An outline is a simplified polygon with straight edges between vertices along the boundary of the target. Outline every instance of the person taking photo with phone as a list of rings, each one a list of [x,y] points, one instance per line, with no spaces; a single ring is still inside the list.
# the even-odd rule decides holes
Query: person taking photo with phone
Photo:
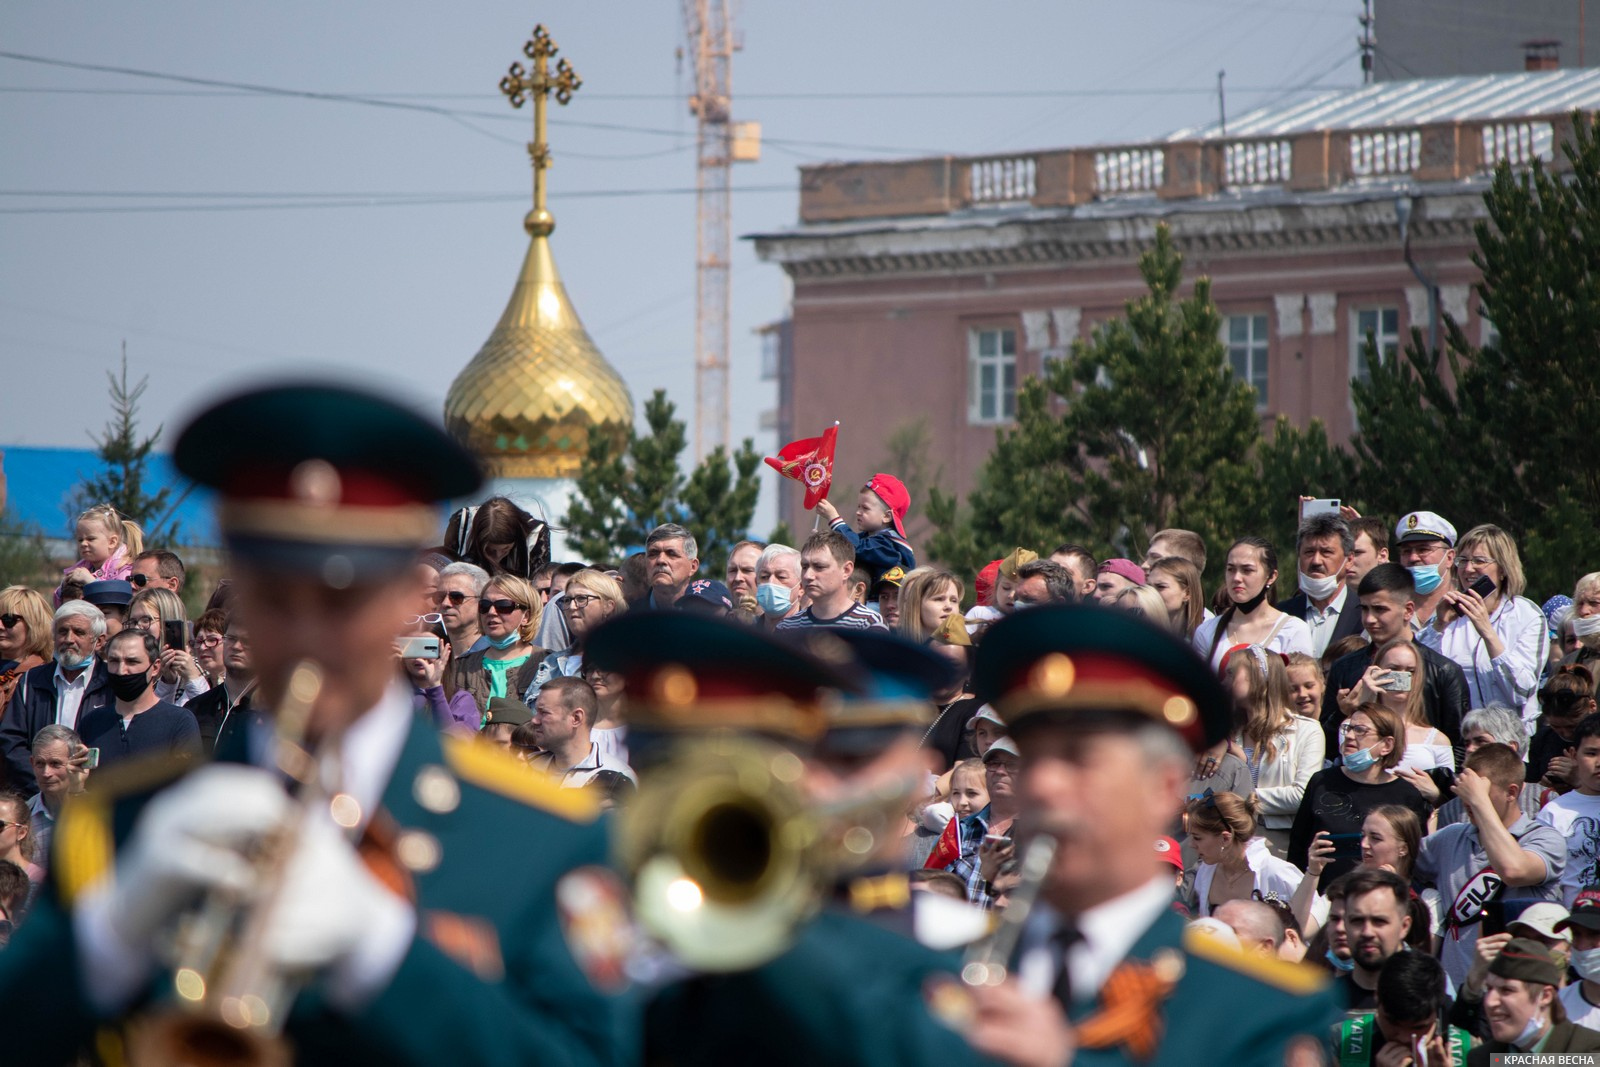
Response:
[[[1548,625],[1538,605],[1521,596],[1526,584],[1517,545],[1508,533],[1494,525],[1480,525],[1468,531],[1458,542],[1455,565],[1459,588],[1445,593],[1431,625],[1419,630],[1417,640],[1459,663],[1466,678],[1470,706],[1475,708],[1498,702],[1521,709],[1524,722],[1532,725],[1539,716],[1537,693],[1549,650]]]

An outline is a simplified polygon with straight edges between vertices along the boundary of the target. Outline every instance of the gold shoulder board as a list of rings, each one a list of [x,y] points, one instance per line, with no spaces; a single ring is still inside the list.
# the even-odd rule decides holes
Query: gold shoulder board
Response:
[[[1203,935],[1196,935],[1185,931],[1183,944],[1185,952],[1196,958],[1202,959],[1261,982],[1271,987],[1296,995],[1309,995],[1322,991],[1328,984],[1327,976],[1310,966],[1251,954],[1229,947]]]
[[[564,788],[483,739],[446,736],[442,738],[444,753],[452,771],[462,780],[486,790],[577,822],[592,822],[601,810],[597,798],[589,790]]]

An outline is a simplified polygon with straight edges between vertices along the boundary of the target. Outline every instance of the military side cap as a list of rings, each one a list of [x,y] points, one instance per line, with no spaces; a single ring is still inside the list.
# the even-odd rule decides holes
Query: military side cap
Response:
[[[1549,949],[1538,941],[1521,937],[1510,939],[1488,968],[1489,973],[1507,979],[1557,986],[1562,982],[1564,969],[1558,964]]]
[[[97,606],[118,606],[127,607],[131,602],[133,587],[130,582],[123,580],[101,580],[85,584],[82,589],[83,599]]]
[[[973,643],[966,627],[966,620],[960,612],[951,612],[929,638],[931,642],[947,645],[966,647],[971,647]]]
[[[523,702],[511,697],[493,697],[488,701],[484,725],[505,724],[516,726],[532,722],[533,715],[531,709]]]
[[[1039,558],[1037,553],[1028,549],[1018,547],[1000,561],[1000,565],[998,569],[999,576],[1009,581],[1017,578],[1017,572],[1022,566],[1035,561]]]
[[[795,644],[814,657],[834,663],[850,661],[859,669],[859,688],[841,692],[839,699],[826,704],[828,749],[877,750],[907,728],[927,728],[933,717],[932,694],[949,686],[955,672],[949,662],[926,647],[881,630],[852,630],[825,628],[807,628],[781,632],[778,639]]]
[[[610,619],[585,640],[585,664],[623,675],[628,696],[630,730],[701,731],[723,728],[773,733],[811,740],[823,735],[829,722],[829,708],[844,691],[859,693],[863,688],[861,673],[842,644],[827,646],[832,659],[821,658],[810,650],[726,618],[697,612],[632,612]]]
[[[438,540],[438,502],[474,493],[483,479],[476,460],[435,423],[390,400],[344,385],[293,383],[255,389],[224,399],[197,415],[177,436],[173,460],[180,473],[219,493],[218,517],[224,540],[234,556],[266,569],[314,574],[336,587],[396,573],[411,564],[419,547]]]
[[[1134,615],[1094,605],[1047,605],[1006,616],[992,625],[978,651],[971,688],[977,697],[995,709],[1015,736],[1047,721],[1069,726],[1097,713],[1130,713],[1172,726],[1197,751],[1225,737],[1233,725],[1232,703],[1217,677],[1186,642]]]

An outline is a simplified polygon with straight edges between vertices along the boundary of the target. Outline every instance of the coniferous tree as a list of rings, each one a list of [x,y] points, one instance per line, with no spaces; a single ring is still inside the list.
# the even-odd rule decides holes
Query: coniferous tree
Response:
[[[1477,288],[1483,316],[1493,324],[1499,339],[1482,347],[1472,344],[1458,323],[1446,316],[1443,351],[1430,353],[1416,330],[1402,358],[1380,362],[1368,351],[1369,381],[1352,385],[1361,431],[1353,445],[1361,461],[1363,490],[1390,516],[1423,506],[1455,521],[1460,529],[1486,521],[1504,527],[1519,543],[1532,597],[1567,591],[1600,557],[1600,469],[1591,460],[1593,427],[1600,418],[1600,148],[1591,119],[1573,117],[1573,138],[1561,147],[1571,173],[1554,173],[1538,161],[1520,172],[1501,162],[1484,197],[1488,218],[1475,227],[1479,247],[1473,258],[1484,278]]]
[[[648,433],[631,432],[626,447],[618,450],[610,440],[592,437],[585,467],[577,479],[577,489],[564,521],[569,543],[587,560],[613,560],[641,547],[652,528],[671,521],[686,526],[698,539],[703,572],[721,575],[729,547],[746,536],[759,490],[757,471],[761,458],[748,438],[730,460],[725,449],[718,448],[704,458],[687,480],[681,472],[678,458],[687,446],[686,423],[675,418],[675,407],[658,388],[644,406]]]
[[[178,528],[170,516],[176,504],[170,486],[150,492],[149,459],[163,432],[160,425],[147,437],[140,437],[138,422],[139,404],[148,386],[148,377],[130,386],[125,344],[118,373],[107,372],[112,417],[96,440],[98,457],[104,465],[102,470],[84,479],[70,497],[68,523],[89,506],[108,503],[142,528],[146,545],[174,544]]]

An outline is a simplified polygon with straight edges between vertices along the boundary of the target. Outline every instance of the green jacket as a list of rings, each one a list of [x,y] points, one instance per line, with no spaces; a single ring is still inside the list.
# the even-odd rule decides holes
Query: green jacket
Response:
[[[1377,1050],[1383,1042],[1373,1013],[1345,1019],[1339,1026],[1336,1042],[1337,1067],[1371,1067]],[[1465,1067],[1472,1044],[1471,1034],[1458,1027],[1448,1026],[1447,1047],[1454,1067]]]
[[[415,720],[383,797],[383,809],[401,830],[430,834],[438,844],[438,866],[412,874],[419,913],[418,932],[391,982],[357,1017],[339,1015],[324,1007],[312,986],[296,1002],[288,1026],[298,1067],[356,1063],[436,1065],[623,1065],[637,1062],[637,1007],[593,987],[572,957],[557,919],[556,884],[573,867],[607,862],[607,835],[587,795],[549,786],[479,741],[441,738],[431,724]],[[9,1018],[28,1022],[10,1029],[6,1061],[32,1065],[73,1063],[81,1047],[92,1044],[107,1063],[120,1060],[119,1019],[95,1019],[82,996],[71,916],[74,901],[85,887],[114,870],[115,851],[126,841],[144,804],[188,769],[166,760],[97,778],[88,794],[70,799],[55,828],[49,877],[34,908],[0,958],[0,997]],[[454,803],[425,808],[420,781],[442,775],[456,786]],[[218,759],[241,753],[245,730],[219,744]],[[171,983],[163,977],[151,994],[159,996]]]

